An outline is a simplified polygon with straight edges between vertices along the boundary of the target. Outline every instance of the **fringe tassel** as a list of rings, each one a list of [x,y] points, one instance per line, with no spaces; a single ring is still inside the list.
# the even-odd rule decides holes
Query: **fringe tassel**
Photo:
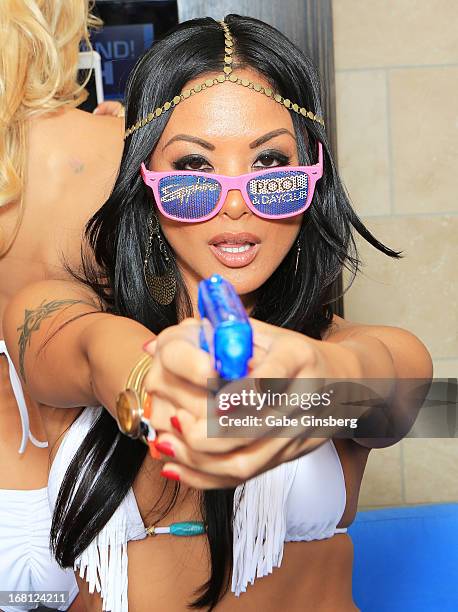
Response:
[[[127,519],[125,512],[115,512],[106,525],[91,543],[75,561],[74,569],[79,571],[79,576],[87,581],[90,594],[95,590],[102,595],[102,611],[119,612],[128,612],[128,568],[127,545],[128,538]]]
[[[248,583],[253,584],[256,577],[260,578],[272,573],[273,567],[280,567],[282,561],[284,540],[286,532],[286,501],[294,479],[298,463],[298,459],[282,464],[249,480],[236,488],[234,496],[233,549],[232,590],[237,597],[246,590]]]

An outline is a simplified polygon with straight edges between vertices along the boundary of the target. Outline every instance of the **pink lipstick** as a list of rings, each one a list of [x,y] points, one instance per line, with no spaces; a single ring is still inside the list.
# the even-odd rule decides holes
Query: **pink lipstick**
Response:
[[[213,237],[209,242],[209,246],[212,252],[219,261],[228,267],[237,268],[249,265],[255,258],[260,246],[260,238],[253,234],[244,232],[242,233],[234,233],[224,232]]]

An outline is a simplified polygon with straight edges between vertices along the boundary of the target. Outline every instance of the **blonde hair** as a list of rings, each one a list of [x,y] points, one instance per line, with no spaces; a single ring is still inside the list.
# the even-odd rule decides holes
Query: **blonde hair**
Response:
[[[20,226],[23,214],[23,194],[27,147],[27,123],[30,118],[54,111],[63,106],[76,107],[88,97],[83,85],[77,82],[79,43],[83,39],[90,50],[89,28],[100,26],[102,22],[90,13],[89,0],[1,0],[0,9],[0,208],[13,203],[19,203],[18,218],[11,236],[3,240],[0,226],[0,257],[6,254],[12,246]]]

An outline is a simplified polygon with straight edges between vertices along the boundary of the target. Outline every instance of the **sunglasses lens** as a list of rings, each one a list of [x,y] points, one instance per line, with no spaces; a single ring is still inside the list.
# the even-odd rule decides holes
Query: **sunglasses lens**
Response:
[[[171,216],[177,219],[199,220],[209,215],[215,208],[219,200],[221,192],[221,184],[216,180],[205,176],[195,175],[173,175],[162,178],[159,182],[158,188],[160,197],[160,202],[165,212]]]
[[[247,193],[253,205],[260,213],[271,216],[291,215],[305,207],[309,191],[309,179],[306,172],[295,170],[290,171],[272,172],[264,171],[257,177],[250,180],[247,185]]]

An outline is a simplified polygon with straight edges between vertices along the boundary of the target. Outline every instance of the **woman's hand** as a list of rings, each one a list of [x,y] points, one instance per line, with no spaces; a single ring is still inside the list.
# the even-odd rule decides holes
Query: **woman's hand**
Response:
[[[307,430],[307,439],[297,435],[286,437],[265,437],[265,428],[252,431],[253,437],[229,438],[222,433],[220,437],[207,437],[208,427],[215,426],[221,412],[209,396],[207,387],[209,378],[217,378],[213,369],[211,356],[198,348],[199,322],[191,319],[165,330],[147,350],[156,354],[155,364],[145,380],[145,387],[153,396],[152,424],[159,433],[154,445],[168,460],[164,467],[163,475],[180,480],[190,486],[203,489],[233,487],[262,472],[311,451],[324,442],[325,438],[313,438],[313,430]],[[227,386],[233,391],[245,387],[254,379],[267,379],[274,378],[291,379],[288,393],[299,378],[317,379],[317,389],[325,378],[357,377],[356,361],[348,350],[333,344],[329,345],[295,332],[263,323],[252,319],[255,350],[249,380],[234,381]]]
[[[157,431],[175,431],[170,421],[171,416],[178,417],[180,423],[189,430],[207,426],[207,402],[212,399],[209,390],[209,380],[218,381],[218,375],[214,368],[212,356],[199,347],[200,324],[197,319],[189,318],[176,325],[166,328],[149,344],[145,346],[145,351],[156,357],[143,382],[146,391],[152,395],[153,412],[151,422]],[[253,364],[260,361],[265,351],[262,346],[254,346]],[[221,450],[221,439],[208,443],[213,445],[216,451]]]
[[[105,101],[101,103],[94,109],[93,114],[114,116],[117,117],[125,117],[125,111],[124,107],[121,102],[115,101]]]
[[[194,319],[185,319],[180,324],[169,327],[162,331],[153,341],[144,347],[146,352],[154,355],[155,359],[144,380],[143,385],[147,392],[153,396],[151,423],[157,431],[169,431],[173,430],[170,419],[180,413],[183,422],[194,424],[197,418],[201,418],[203,414],[207,396],[207,379],[214,378],[218,375],[213,368],[211,356],[199,348],[199,323]]]

